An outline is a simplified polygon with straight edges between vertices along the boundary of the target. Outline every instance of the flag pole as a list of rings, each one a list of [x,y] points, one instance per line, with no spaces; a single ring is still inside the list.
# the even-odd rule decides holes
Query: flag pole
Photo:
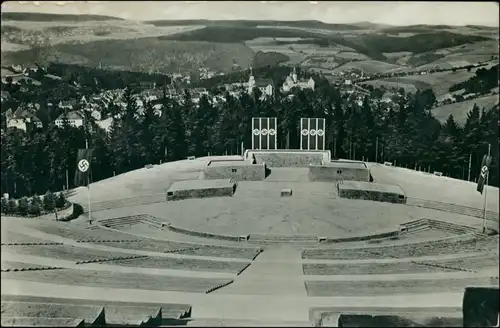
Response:
[[[486,176],[484,194],[483,213],[483,225],[482,230],[484,235],[486,232],[486,215],[487,195],[487,190],[489,179],[489,170],[486,171]],[[491,149],[491,144],[488,144],[488,157],[486,158],[489,158]]]
[[[89,222],[90,226],[92,224],[91,213],[91,197],[90,180],[90,172],[89,172],[87,176],[88,190],[88,210]],[[87,150],[88,148],[88,139],[85,139],[85,146]],[[89,169],[90,170],[90,166]]]

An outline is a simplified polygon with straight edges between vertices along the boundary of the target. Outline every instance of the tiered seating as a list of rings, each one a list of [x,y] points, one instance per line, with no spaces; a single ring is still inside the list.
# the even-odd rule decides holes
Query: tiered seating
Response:
[[[2,326],[34,326],[66,326],[71,327],[95,325],[104,326],[115,325],[137,326],[141,325],[152,326],[159,326],[167,324],[174,324],[180,320],[191,317],[191,306],[182,304],[162,304],[144,303],[110,302],[95,300],[81,300],[24,296],[2,295]]]
[[[105,264],[115,265],[129,267],[136,267],[145,268],[182,270],[199,271],[225,272],[230,273],[237,273],[244,269],[249,264],[245,262],[215,261],[200,259],[186,259],[180,258],[158,257],[145,257],[143,258],[120,260],[105,262]]]
[[[418,220],[411,221],[400,225],[400,228],[403,233],[407,234],[411,233],[415,233],[427,230],[431,228],[429,224],[427,219],[416,219]]]
[[[1,271],[15,271],[36,270],[42,270],[55,269],[59,269],[58,267],[50,266],[46,266],[28,263],[12,261],[1,261]]]
[[[420,219],[401,224],[401,229],[403,233],[413,233],[423,231],[429,229],[434,229],[439,230],[457,235],[466,234],[480,234],[480,231],[473,227],[443,221],[431,219],[422,218]]]
[[[77,281],[79,286],[133,289],[165,291],[178,291],[183,292],[206,293],[218,286],[232,282],[232,279],[198,278],[172,276],[153,274],[148,274],[128,273],[113,271],[80,270],[72,269],[61,269],[59,270],[33,271],[13,272],[1,272],[2,279],[12,279],[51,283],[56,282],[61,285],[72,285]]]
[[[110,228],[118,228],[124,226],[132,226],[139,223],[143,222],[145,217],[144,215],[132,215],[134,216],[129,216],[113,218],[107,219],[99,220],[99,224]]]
[[[498,280],[491,278],[474,277],[470,278],[438,280],[397,280],[375,281],[305,281],[306,290],[309,296],[317,297],[362,296],[390,295],[399,294],[429,294],[443,292],[462,292],[465,286],[474,285],[498,285]]]
[[[466,234],[480,234],[480,231],[479,231],[475,228],[468,226],[451,223],[438,220],[428,219],[427,218],[427,223],[431,228],[447,232],[449,232],[453,233],[457,235]]]
[[[352,259],[385,258],[394,258],[413,257],[444,254],[451,254],[466,253],[490,251],[498,248],[498,235],[489,237],[480,237],[467,234],[467,235],[432,241],[427,241],[398,245],[374,247],[354,248],[349,249],[327,248],[305,249],[302,254],[304,259]]]
[[[113,252],[95,249],[84,248],[67,245],[35,245],[29,246],[23,245],[21,246],[9,247],[8,252],[12,254],[20,254],[52,258],[60,260],[78,261],[99,260],[122,257],[129,257],[134,254],[127,253],[116,251],[118,252]]]
[[[254,259],[262,250],[259,248],[251,248],[249,247],[245,248],[235,247],[213,246],[206,245],[199,248],[186,249],[175,253],[180,254],[200,256],[207,256],[229,258]]]
[[[99,241],[105,241],[112,242],[110,241],[138,240],[138,238],[129,234],[123,233],[122,232],[109,230],[93,226],[93,229],[88,229],[86,226],[70,223],[44,222],[42,223],[37,223],[36,229],[48,234],[54,235],[65,238],[71,239],[82,242]]]
[[[49,240],[38,238],[23,234],[19,232],[10,229],[8,230],[3,230],[2,233],[1,246],[13,246],[25,244],[52,244],[56,245],[61,243],[54,242]]]
[[[406,262],[376,263],[371,263],[325,264],[303,264],[303,271],[305,275],[358,275],[381,274],[392,274],[419,273],[442,272],[451,272],[456,270],[439,267],[422,265],[410,261]]]

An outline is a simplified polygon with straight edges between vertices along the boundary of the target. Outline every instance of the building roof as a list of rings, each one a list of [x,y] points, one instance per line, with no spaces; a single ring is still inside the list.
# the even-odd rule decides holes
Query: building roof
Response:
[[[69,121],[70,120],[83,120],[83,116],[79,113],[76,111],[71,111],[66,114]],[[62,120],[64,116],[64,113],[57,118],[57,120]]]
[[[261,86],[265,86],[269,85],[273,86],[274,83],[272,79],[257,79],[255,80],[256,84],[254,85]]]
[[[40,121],[40,120],[36,115],[25,108],[21,108],[19,107],[13,114],[11,118],[12,119],[20,119],[29,118],[33,120],[34,121]]]

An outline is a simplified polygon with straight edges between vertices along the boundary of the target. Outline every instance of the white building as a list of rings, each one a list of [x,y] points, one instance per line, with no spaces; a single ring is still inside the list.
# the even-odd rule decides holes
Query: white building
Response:
[[[229,91],[232,96],[237,96],[240,89],[246,90],[247,94],[251,94],[255,88],[258,88],[262,94],[262,98],[274,95],[274,90],[273,81],[269,79],[255,79],[252,68],[250,68],[250,74],[248,82],[238,83],[233,83],[229,85],[225,85],[226,90]]]
[[[74,111],[67,113],[67,119],[69,122],[69,124],[75,127],[79,127],[83,125],[83,120],[84,122],[83,116],[79,113],[75,111]],[[63,124],[64,114],[61,114],[55,121],[56,126],[61,127]]]
[[[314,90],[315,86],[315,81],[311,78],[307,80],[298,79],[297,73],[296,72],[296,68],[294,67],[292,72],[291,72],[289,76],[287,76],[285,81],[282,86],[281,90],[286,93],[291,91],[293,88],[297,87],[301,89],[309,89]]]
[[[7,128],[15,128],[20,129],[26,131],[31,127],[36,128],[42,128],[42,124],[39,118],[32,112],[26,109],[18,108],[13,114],[7,113]]]

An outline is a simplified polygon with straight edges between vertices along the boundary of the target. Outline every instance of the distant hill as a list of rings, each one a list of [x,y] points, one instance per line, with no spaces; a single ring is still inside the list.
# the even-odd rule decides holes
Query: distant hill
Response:
[[[168,26],[191,25],[203,25],[211,27],[216,26],[250,27],[265,26],[276,26],[319,29],[336,30],[364,30],[366,27],[355,24],[332,24],[314,20],[288,21],[264,20],[213,20],[195,19],[193,20],[159,20],[147,21],[144,23],[152,24],[156,26]]]
[[[38,13],[22,12],[2,12],[1,17],[2,21],[33,21],[38,22],[61,21],[73,21],[77,22],[82,21],[94,21],[117,20],[125,20],[121,18],[109,16],[97,15],[81,15],[59,14]]]
[[[433,116],[441,122],[445,122],[449,115],[452,114],[456,122],[462,125],[466,122],[467,114],[473,107],[476,103],[481,109],[484,108],[488,111],[491,110],[494,106],[498,106],[499,102],[498,95],[492,95],[465,101],[446,105],[438,107],[433,108],[432,111]]]
[[[244,69],[250,67],[254,58],[254,53],[249,47],[242,43],[214,43],[193,41],[189,42],[179,42],[175,41],[167,42],[155,37],[122,40],[118,39],[88,42],[79,44],[58,44],[44,49],[43,57],[40,57],[40,52],[32,49],[14,52],[2,52],[2,64],[8,65],[15,64],[31,65],[36,62],[43,63],[51,62],[80,65],[90,67],[97,67],[101,64],[103,68],[121,70],[129,70],[145,72],[162,72],[171,73],[180,69],[184,71],[194,71],[198,68],[205,67],[224,72],[230,71],[234,62]]]

